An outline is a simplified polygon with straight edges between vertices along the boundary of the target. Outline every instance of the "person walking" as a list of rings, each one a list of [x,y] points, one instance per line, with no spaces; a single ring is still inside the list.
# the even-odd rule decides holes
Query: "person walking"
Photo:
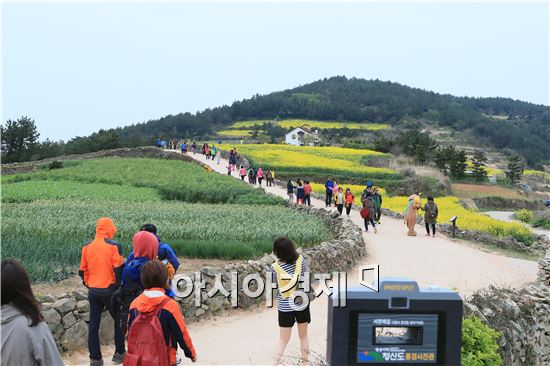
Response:
[[[191,148],[192,146],[192,151],[194,155],[196,154],[197,146],[196,141],[193,141],[192,145]]]
[[[248,176],[249,183],[252,184],[254,183],[254,172],[253,167],[249,167],[247,174]]]
[[[373,191],[373,195],[376,207],[375,218],[376,223],[380,225],[380,221],[382,210],[381,212],[382,201],[382,197],[379,192],[379,188],[378,187],[374,187]]]
[[[297,204],[303,205],[304,204],[305,194],[304,188],[301,179],[298,179],[297,183],[296,192]]]
[[[296,189],[296,186],[294,186],[293,181],[289,179],[287,183],[287,193],[289,200],[289,202],[294,202],[294,189]]]
[[[274,168],[269,168],[269,170],[267,172],[267,184],[269,187],[273,186],[273,184],[275,180],[275,171],[272,169]]]
[[[335,204],[340,215],[341,216],[343,212],[343,207],[345,202],[344,197],[344,195],[342,187],[340,187],[339,186],[338,191],[334,198],[335,202]]]
[[[260,167],[257,172],[257,177],[259,186],[261,187],[262,183],[262,181],[264,178],[264,173],[261,167]]]
[[[422,203],[420,195],[420,191],[419,193],[414,194],[409,197],[407,205],[404,211],[404,223],[407,227],[408,230],[407,233],[408,236],[416,236],[417,232],[415,231],[415,227],[417,220],[417,216],[418,210],[422,208]]]
[[[375,233],[377,233],[377,230],[376,225],[374,220],[375,216],[375,204],[373,195],[371,191],[367,189],[365,195],[364,193],[365,198],[362,202],[364,209],[365,207],[367,208],[369,212],[368,216],[364,219],[364,223],[366,232],[368,232],[368,226],[369,222],[371,224],[373,228]]]
[[[311,198],[312,188],[310,183],[307,179],[304,183],[304,204],[310,207],[311,207]]]
[[[121,287],[112,295],[112,310],[115,315],[115,327],[120,327],[121,334],[126,334],[126,324],[128,317],[128,311],[133,300],[143,291],[144,287],[140,280],[140,271],[144,264],[152,260],[157,259],[159,244],[158,239],[154,234],[147,231],[140,231],[133,236],[133,251],[124,265],[122,274]]]
[[[221,160],[221,149],[219,148],[217,148],[216,159],[218,165],[220,164]]]
[[[81,260],[79,274],[84,284],[88,289],[89,312],[88,335],[88,343],[90,362],[90,366],[102,366],[103,362],[99,340],[99,330],[102,312],[105,308],[109,309],[114,321],[118,320],[111,310],[111,298],[121,281],[123,262],[120,244],[112,240],[117,231],[112,219],[103,217],[97,220],[95,239],[82,247]],[[115,326],[114,330],[115,352],[111,361],[118,364],[123,362],[125,353],[124,336],[120,328]]]
[[[233,165],[229,164],[227,166],[227,175],[230,176],[232,175],[232,166]]]
[[[269,168],[266,173],[266,184],[268,187],[272,186],[273,177],[272,172],[273,171]]]
[[[351,188],[346,188],[345,197],[344,197],[346,212],[347,216],[349,217],[350,212],[355,198],[353,194],[350,189]]]
[[[20,263],[12,259],[3,259],[1,263],[1,327],[2,331],[1,344],[1,365],[58,366],[64,365],[57,348],[56,343],[40,309],[41,305],[34,296],[27,272]]]
[[[336,196],[338,193],[339,186],[336,180],[334,180],[333,183],[332,192],[333,196],[333,200],[335,200]]]
[[[184,154],[186,153],[186,146],[185,142],[182,142],[180,145],[181,153]]]
[[[177,344],[181,347],[186,357],[196,362],[197,354],[187,329],[178,302],[165,295],[165,289],[168,284],[168,273],[164,265],[159,260],[153,260],[144,264],[140,272],[140,281],[145,289],[130,305],[128,321],[128,356],[133,365],[138,365],[147,358],[147,364],[165,366],[177,364]]]
[[[308,265],[304,258],[297,252],[292,241],[285,237],[280,237],[274,240],[273,251],[278,260],[271,265],[272,282],[277,284],[278,294],[277,298],[278,308],[279,340],[277,344],[275,356],[275,365],[279,365],[280,361],[289,342],[294,324],[297,323],[301,354],[300,365],[304,366],[308,364],[309,349],[308,326],[311,320],[309,301],[304,301],[301,305],[297,305],[293,296],[298,289],[298,278],[308,273]],[[295,283],[294,287],[288,288],[288,287]]]
[[[433,196],[428,196],[427,202],[422,209],[425,213],[424,216],[425,226],[427,234],[425,235],[430,236],[430,225],[432,230],[432,237],[435,238],[437,218],[438,218],[438,207],[434,200]]]
[[[244,181],[245,178],[247,174],[246,171],[246,169],[241,165],[239,170],[239,174],[240,176],[242,181]]]
[[[328,178],[325,184],[326,194],[325,203],[326,207],[330,207],[332,202],[333,194],[333,186],[334,184],[330,177]]]

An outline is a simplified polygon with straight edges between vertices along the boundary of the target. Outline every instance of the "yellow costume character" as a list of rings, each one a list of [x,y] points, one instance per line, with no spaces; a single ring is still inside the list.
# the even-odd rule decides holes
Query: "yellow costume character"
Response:
[[[415,194],[410,196],[407,206],[404,212],[404,221],[408,229],[407,236],[416,236],[417,234],[414,229],[417,221],[417,212],[422,206],[421,199],[419,195]]]

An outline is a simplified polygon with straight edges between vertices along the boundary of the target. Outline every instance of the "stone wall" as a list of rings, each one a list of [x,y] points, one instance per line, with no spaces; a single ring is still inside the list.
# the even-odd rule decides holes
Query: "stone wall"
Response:
[[[123,148],[99,151],[91,153],[70,155],[29,162],[5,164],[2,164],[2,174],[14,174],[31,172],[35,170],[39,167],[54,161],[79,160],[84,160],[101,158],[114,157],[139,158],[153,158],[173,160],[182,160],[199,164],[195,160],[190,157],[171,150],[165,150],[154,147],[138,147],[134,148]]]
[[[314,247],[300,250],[309,265],[310,273],[329,273],[335,271],[345,271],[356,265],[361,258],[366,255],[366,251],[361,229],[346,218],[342,218],[336,213],[331,213],[324,210],[290,204],[289,207],[305,213],[321,217],[332,231],[333,239],[321,243]],[[85,291],[75,291],[54,297],[46,296],[41,299],[45,318],[53,334],[57,345],[61,352],[72,351],[86,347],[87,343],[87,322],[89,318],[89,309]],[[221,275],[223,285],[230,293],[230,272],[238,272],[238,308],[245,309],[265,302],[265,296],[253,300],[244,294],[243,285],[243,279],[249,274],[258,274],[264,278],[274,260],[272,256],[266,254],[263,258],[229,264],[224,267],[205,266],[200,271],[204,277],[206,286],[202,291],[207,292],[211,289],[217,275]],[[184,298],[174,297],[178,302],[187,322],[197,321],[232,309],[230,301],[231,293],[227,298],[220,292],[211,298],[206,297],[201,306],[196,307],[193,296]],[[104,312],[102,318],[100,333],[100,339],[103,344],[111,343],[113,339],[113,322],[108,313]],[[250,289],[255,290],[253,284]]]
[[[505,366],[546,366],[550,364],[550,249],[539,262],[538,281],[520,290],[510,289],[500,289],[492,287],[473,295],[464,305],[465,316],[474,315],[493,328],[501,332],[502,336],[499,341],[501,354],[503,358]]]

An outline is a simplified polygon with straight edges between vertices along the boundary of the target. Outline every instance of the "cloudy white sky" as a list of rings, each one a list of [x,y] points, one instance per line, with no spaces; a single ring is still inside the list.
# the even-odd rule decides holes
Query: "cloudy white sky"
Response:
[[[90,133],[99,129],[125,125],[186,111],[192,112],[260,94],[292,87],[328,76],[341,75],[388,80],[445,93],[472,96],[503,96],[549,105],[549,8],[546,2],[526,3],[316,3],[146,3],[142,2],[96,3],[29,3],[9,2],[3,4],[2,41],[2,121],[26,115],[36,120],[42,138],[65,139]]]

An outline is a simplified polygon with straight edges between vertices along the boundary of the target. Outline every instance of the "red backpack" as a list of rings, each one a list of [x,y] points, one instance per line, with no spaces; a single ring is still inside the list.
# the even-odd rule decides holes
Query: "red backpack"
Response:
[[[154,311],[146,313],[140,313],[132,323],[128,336],[128,348],[124,359],[123,366],[169,366],[169,348],[165,343],[163,330],[158,315],[169,298],[165,298]]]

